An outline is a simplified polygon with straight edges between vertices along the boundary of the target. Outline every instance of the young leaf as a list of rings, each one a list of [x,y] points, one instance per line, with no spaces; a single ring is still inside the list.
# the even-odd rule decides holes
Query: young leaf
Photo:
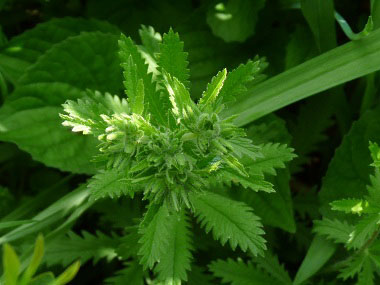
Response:
[[[176,212],[171,214],[167,221],[168,229],[171,233],[169,238],[167,247],[160,257],[160,261],[155,269],[158,273],[158,279],[167,284],[181,284],[181,280],[187,281],[187,275],[186,271],[190,271],[190,261],[192,256],[190,250],[192,249],[190,231],[190,225],[183,208],[182,211],[178,213]]]
[[[267,64],[264,59],[259,59],[254,61],[249,60],[246,64],[241,64],[235,69],[229,72],[227,77],[224,82],[222,89],[221,89],[218,97],[222,99],[222,103],[226,104],[234,102],[248,91],[248,87],[250,87],[254,82],[262,80],[265,76],[260,74],[265,68]]]
[[[119,53],[121,61],[121,65],[124,70],[124,75],[126,90],[130,94],[126,94],[131,98],[130,101],[134,102],[135,98],[132,96],[137,96],[137,87],[138,79],[142,79],[144,88],[144,100],[146,100],[147,112],[152,114],[154,120],[163,125],[167,125],[167,111],[163,106],[164,101],[160,97],[158,92],[156,92],[156,86],[152,79],[152,74],[148,73],[148,67],[138,50],[136,45],[132,42],[131,38],[128,38],[122,35],[119,41]],[[133,83],[129,82],[131,74],[133,77]]]
[[[168,33],[163,35],[163,42],[159,45],[160,51],[158,61],[159,66],[169,73],[172,77],[176,77],[179,81],[187,87],[189,87],[189,73],[187,57],[187,53],[183,51],[184,43],[180,39],[178,33],[175,33],[171,28]]]
[[[257,216],[253,214],[251,208],[241,202],[234,201],[219,195],[209,192],[204,193],[191,193],[190,198],[194,207],[194,211],[198,221],[208,234],[211,230],[215,239],[219,240],[223,246],[228,241],[233,250],[238,246],[245,252],[248,248],[253,255],[261,255],[266,248],[265,241],[262,236],[264,232]]]
[[[213,77],[211,82],[207,85],[207,90],[203,93],[198,105],[202,111],[206,110],[206,108],[209,110],[215,110],[215,108],[213,105],[216,100],[219,93],[223,86],[223,84],[227,77],[227,71],[228,70],[224,69],[223,70],[219,72],[216,76]]]
[[[160,33],[156,32],[153,27],[150,26],[146,27],[143,24],[139,30],[139,35],[142,42],[143,46],[148,52],[153,58],[160,50],[160,45],[162,41],[162,37],[161,37]]]
[[[236,261],[231,259],[227,259],[227,261],[219,260],[212,262],[209,266],[210,269],[216,277],[222,278],[222,283],[228,283],[234,285],[251,285],[272,284],[276,283],[275,281],[262,271],[261,271],[256,268],[250,263],[247,264],[240,260]]]
[[[20,281],[20,284],[28,284],[31,279],[34,275],[38,268],[42,260],[44,253],[44,240],[42,235],[40,233],[37,238],[35,245],[33,254],[29,264]]]
[[[64,285],[70,282],[76,275],[79,270],[80,266],[80,262],[78,261],[77,261],[74,263],[66,269],[63,273],[59,275],[53,283],[53,285]]]
[[[17,285],[18,275],[19,277],[20,271],[20,262],[18,257],[16,253],[12,247],[8,244],[3,245],[3,260],[4,272],[5,284],[13,285]]]

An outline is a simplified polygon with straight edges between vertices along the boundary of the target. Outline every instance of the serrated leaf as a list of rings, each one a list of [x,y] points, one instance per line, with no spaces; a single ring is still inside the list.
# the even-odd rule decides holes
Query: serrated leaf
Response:
[[[125,195],[129,196],[133,198],[134,194],[134,190],[131,184],[127,181],[126,177],[126,173],[117,169],[118,168],[112,168],[114,169],[100,171],[98,174],[94,175],[88,184],[88,188],[90,189],[91,193],[91,198],[95,200],[109,196],[111,198],[121,197],[121,195]]]
[[[265,256],[261,258],[261,256],[254,260],[258,263],[257,264],[258,268],[265,270],[271,277],[282,284],[288,284],[288,285],[292,284],[292,280],[289,275],[289,274],[284,267],[284,265],[280,264],[280,263],[277,257],[269,252],[266,252]]]
[[[246,93],[248,89],[254,82],[262,80],[266,76],[259,74],[266,68],[266,64],[264,59],[260,59],[254,61],[248,60],[247,64],[241,64],[235,69],[229,72],[227,77],[219,94],[219,98],[222,98],[222,102],[227,104],[236,101],[236,99],[240,97]]]
[[[160,260],[162,255],[166,250],[170,237],[170,230],[167,222],[169,218],[168,208],[167,210],[166,204],[163,204],[154,215],[148,220],[140,225],[139,231],[141,235],[139,242],[141,244],[140,249],[138,253],[140,256],[140,262],[145,268],[152,268],[154,264]]]
[[[238,246],[245,252],[248,248],[253,255],[261,255],[266,248],[265,241],[262,236],[264,232],[257,216],[252,213],[252,209],[245,204],[241,202],[234,201],[219,195],[209,192],[205,193],[191,193],[190,200],[194,207],[194,211],[198,221],[207,233],[212,231],[214,238],[220,241],[223,246],[228,241],[233,250]]]
[[[257,173],[263,175],[265,174],[276,175],[276,168],[285,168],[285,163],[290,161],[297,156],[294,153],[294,149],[289,147],[285,144],[275,143],[267,143],[263,145],[260,145],[258,151],[261,155],[261,157],[258,157],[253,161],[248,164],[244,164],[249,168],[249,173]]]
[[[139,35],[141,39],[143,46],[149,53],[152,57],[157,53],[160,51],[160,45],[162,41],[162,37],[161,37],[160,33],[156,32],[153,27],[149,26],[147,27],[145,26],[143,24],[139,30]]]
[[[344,268],[340,270],[340,275],[339,273],[338,277],[344,279],[342,280],[347,280],[348,278],[352,278],[361,271],[364,263],[367,258],[367,257],[364,253],[360,253],[360,254],[354,256],[349,259],[346,264]]]
[[[165,100],[161,99],[159,94],[156,90],[156,86],[152,79],[152,74],[148,72],[148,66],[144,61],[136,46],[131,39],[121,35],[119,42],[119,55],[122,63],[121,64],[124,70],[124,75],[126,90],[129,94],[127,94],[132,102],[136,99],[132,96],[137,96],[137,91],[136,91],[138,80],[142,78],[144,87],[144,100],[146,100],[146,111],[152,114],[152,118],[158,123],[163,125],[167,125],[167,111],[164,107],[165,105]],[[133,83],[129,82],[131,76],[133,76]]]
[[[107,92],[104,95],[97,91],[95,92],[88,90],[86,96],[76,101],[68,100],[63,106],[64,112],[67,114],[60,114],[61,118],[65,121],[61,124],[68,127],[71,127],[73,132],[81,132],[84,134],[93,134],[96,136],[103,134],[107,125],[101,117],[101,115],[108,115],[124,113],[129,113],[129,108],[125,99],[121,99],[117,96],[113,96]]]
[[[108,236],[99,231],[94,235],[86,231],[81,231],[81,236],[71,231],[66,234],[49,243],[46,253],[45,260],[48,266],[59,264],[63,266],[67,266],[76,260],[80,260],[82,264],[84,264],[91,259],[92,259],[94,265],[101,259],[105,258],[109,262],[117,257],[116,250],[121,239],[117,236]]]
[[[354,229],[354,226],[350,225],[345,221],[341,221],[336,219],[332,220],[328,219],[329,218],[324,218],[324,219],[316,221],[314,221],[314,227],[313,231],[320,235],[324,235],[325,236],[329,239],[333,239],[334,241],[338,243],[342,243],[346,244],[350,239],[352,233]]]
[[[158,279],[162,281],[165,284],[180,285],[182,281],[187,281],[187,274],[186,272],[190,270],[190,263],[192,256],[191,252],[192,248],[190,225],[183,208],[180,213],[172,213],[168,220],[167,219],[168,229],[171,234],[168,241],[168,244],[165,251],[160,255],[160,261],[155,269],[158,273]]]
[[[196,105],[192,100],[190,96],[189,92],[186,88],[177,78],[173,77],[168,73],[162,69],[165,86],[168,92],[170,101],[172,106],[172,111],[176,118],[178,123],[181,120],[186,120],[193,117],[194,113],[197,109]]]
[[[265,180],[263,175],[259,174],[250,173],[249,176],[244,176],[237,172],[232,169],[223,169],[221,170],[220,170],[218,175],[222,181],[227,182],[239,183],[240,184],[245,188],[249,188],[254,191],[262,191],[270,193],[271,192],[275,192],[274,188],[273,190],[273,185]]]
[[[380,148],[378,144],[374,142],[370,142],[369,148],[373,162],[371,165],[375,167],[380,168]]]
[[[371,214],[364,217],[355,225],[355,229],[354,230],[351,234],[351,239],[349,240],[348,247],[349,249],[354,248],[358,248],[362,247],[375,231],[378,230],[380,222],[380,214],[378,213],[376,214]]]
[[[210,269],[216,277],[222,278],[222,283],[228,283],[234,285],[255,285],[270,284],[274,284],[275,281],[266,274],[256,268],[250,263],[247,264],[240,260],[236,261],[229,259],[225,260],[218,260],[211,263],[209,266]]]
[[[168,33],[163,35],[163,41],[159,46],[160,52],[158,58],[158,62],[159,66],[169,73],[171,76],[176,78],[183,84],[187,87],[189,87],[189,73],[187,57],[187,53],[183,51],[184,43],[180,39],[178,33],[176,33],[170,28]]]
[[[219,94],[227,77],[227,71],[228,70],[224,69],[222,71],[218,72],[218,74],[212,78],[211,82],[207,85],[207,90],[203,93],[198,105],[201,110],[215,110],[213,103],[216,101]]]

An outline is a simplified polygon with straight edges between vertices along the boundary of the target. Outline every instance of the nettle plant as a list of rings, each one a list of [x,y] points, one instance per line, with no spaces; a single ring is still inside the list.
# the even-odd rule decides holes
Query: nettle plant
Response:
[[[144,46],[136,46],[130,38],[122,35],[119,41],[121,65],[123,69],[126,99],[96,91],[88,90],[85,98],[66,102],[62,113],[63,125],[72,128],[72,131],[94,136],[99,142],[99,153],[93,159],[100,169],[87,184],[94,200],[106,197],[117,198],[123,195],[146,201],[147,211],[131,234],[139,242],[128,246],[137,252],[140,262],[146,268],[154,268],[159,280],[171,284],[178,284],[187,279],[186,271],[190,270],[193,247],[190,217],[194,216],[207,233],[212,232],[214,238],[224,244],[229,243],[234,251],[238,246],[244,251],[249,250],[254,256],[263,255],[266,248],[263,228],[259,218],[247,204],[230,199],[224,189],[239,184],[247,191],[257,191],[274,192],[273,185],[265,180],[264,173],[274,173],[274,168],[285,167],[284,163],[294,157],[293,150],[285,145],[277,144],[255,145],[246,136],[245,130],[234,125],[235,116],[223,117],[221,111],[247,91],[247,86],[262,78],[262,71],[266,65],[264,60],[249,61],[228,73],[226,69],[222,70],[211,81],[197,103],[191,99],[187,55],[177,33],[170,31],[162,37],[156,32],[149,42],[142,39]],[[264,160],[273,152],[283,154],[276,159]],[[262,163],[256,163],[259,158]]]

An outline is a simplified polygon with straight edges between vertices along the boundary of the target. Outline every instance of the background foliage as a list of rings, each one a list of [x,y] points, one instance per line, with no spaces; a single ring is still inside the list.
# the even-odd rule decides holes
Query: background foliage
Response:
[[[36,240],[41,249],[41,232],[45,241],[45,253],[37,273],[51,271],[57,276],[81,262],[81,267],[72,284],[296,284],[375,284],[379,281],[380,255],[378,238],[380,217],[379,91],[380,45],[380,1],[265,0],[255,1],[244,0],[206,1],[0,0],[0,244],[4,245],[2,265],[3,283],[11,267],[26,273]],[[190,195],[193,208],[170,215],[170,208],[151,206],[142,193],[124,192],[117,171],[99,172],[103,164],[93,159],[98,153],[98,137],[75,134],[63,126],[59,114],[71,115],[79,110],[96,121],[100,107],[86,109],[94,99],[112,116],[124,104],[105,92],[128,100],[133,112],[148,117],[148,109],[154,125],[160,126],[160,108],[153,109],[155,92],[160,92],[180,105],[183,100],[194,108],[187,94],[200,106],[216,89],[227,108],[216,112],[223,119],[236,114],[235,125],[244,129],[250,142],[261,150],[252,164],[241,159],[252,179],[225,170],[223,178],[207,180],[207,196]],[[143,101],[131,96],[139,88],[129,81],[135,71],[143,83]],[[183,91],[184,97],[179,98],[170,94],[168,84]],[[63,117],[75,125],[78,118]],[[235,148],[236,153],[247,148],[246,144]],[[165,72],[178,79],[178,83],[165,76]],[[125,35],[123,44],[118,44],[121,32]],[[160,106],[169,106],[169,100],[164,100]],[[217,73],[227,67],[228,74]],[[175,118],[184,121],[182,113]]]

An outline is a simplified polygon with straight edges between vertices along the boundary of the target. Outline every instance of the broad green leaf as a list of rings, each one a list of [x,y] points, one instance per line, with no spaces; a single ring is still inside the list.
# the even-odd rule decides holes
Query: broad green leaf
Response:
[[[37,60],[24,74],[18,82],[23,85],[41,82],[48,83],[57,82],[66,83],[81,89],[91,89],[114,94],[119,94],[122,88],[119,64],[119,59],[117,55],[117,37],[111,34],[107,34],[98,32],[84,32],[77,36],[71,37],[54,46]]]
[[[234,104],[229,108],[223,112],[223,116],[227,117],[233,114],[239,114],[235,121],[238,126],[242,126],[276,110],[289,105],[295,102],[346,82],[365,75],[380,69],[380,29],[370,33],[369,35],[357,42],[351,42],[336,48],[282,73],[250,89],[245,98]]]
[[[17,285],[17,282],[20,271],[20,262],[18,257],[16,253],[12,247],[8,244],[3,245],[3,258],[4,274],[5,284],[10,285]]]
[[[378,123],[378,117],[380,113],[380,108],[365,113],[358,121],[353,124],[350,131],[344,138],[341,145],[337,149],[333,158],[330,163],[325,177],[324,177],[321,190],[319,194],[322,205],[321,209],[324,216],[329,218],[336,217],[339,213],[330,209],[330,203],[336,200],[347,198],[355,198],[362,199],[367,193],[366,187],[370,184],[369,175],[373,168],[369,167],[372,161],[368,147],[368,141],[380,142],[380,127]]]
[[[9,100],[7,100],[0,110],[0,140],[12,142],[16,143],[21,149],[26,151],[31,154],[34,159],[42,162],[48,166],[56,167],[64,171],[70,171],[76,173],[95,173],[95,165],[89,161],[97,152],[96,146],[97,142],[93,137],[76,136],[62,126],[62,122],[58,114],[63,111],[61,105],[67,99],[75,100],[85,95],[85,93],[78,89],[62,83],[39,83],[17,88],[13,93]]]
[[[194,211],[198,221],[208,234],[211,230],[215,239],[220,241],[222,245],[226,244],[228,242],[234,251],[238,245],[244,252],[248,250],[255,255],[261,255],[266,248],[265,241],[263,237],[264,232],[258,217],[252,213],[252,209],[242,202],[238,202],[210,192],[204,193],[191,193],[190,200],[194,207]]]
[[[219,36],[227,42],[236,41],[243,42],[254,33],[259,11],[264,7],[265,0],[252,1],[246,0],[229,0],[226,4],[223,0],[210,8],[207,15],[207,21],[215,35]]]
[[[191,252],[192,247],[190,225],[187,217],[183,209],[178,213],[172,213],[166,222],[171,233],[167,246],[160,256],[160,261],[155,269],[158,273],[158,279],[167,284],[180,285],[182,281],[187,281],[187,274],[186,272],[190,270],[190,263],[192,255]]]
[[[227,76],[227,71],[228,70],[224,69],[223,70],[219,72],[216,76],[213,77],[211,81],[207,86],[207,90],[203,93],[201,98],[198,104],[199,104],[200,109],[203,110],[207,109],[209,110],[213,110],[213,104],[217,99],[217,97],[222,88]]]
[[[335,253],[336,247],[332,242],[327,240],[322,237],[316,236],[313,240],[301,265],[298,270],[293,283],[295,285],[301,284],[307,280],[319,271],[331,257]]]
[[[187,57],[187,53],[183,51],[184,47],[184,43],[180,39],[178,33],[175,33],[171,28],[168,33],[163,35],[163,40],[159,47],[160,47],[160,51],[158,61],[159,66],[169,73],[172,77],[176,77],[179,81],[187,87],[189,86],[189,73]]]
[[[354,230],[354,227],[346,222],[347,221],[341,221],[336,219],[332,220],[325,218],[321,219],[323,220],[314,221],[314,227],[313,231],[320,235],[324,235],[325,236],[329,239],[331,239],[338,243],[342,243],[345,244],[350,240],[351,236],[350,236]]]
[[[246,264],[241,260],[235,261],[231,259],[227,259],[226,261],[222,260],[218,260],[213,262],[209,265],[210,271],[212,271],[215,276],[222,279],[222,283],[226,283],[234,285],[252,285],[273,284],[276,282],[262,271],[256,268],[250,263]]]
[[[11,39],[7,45],[0,49],[0,69],[8,79],[17,84],[18,80],[29,66],[36,62],[38,58],[55,45],[70,37],[78,35],[81,32],[86,32],[97,31],[106,33],[119,34],[120,32],[116,27],[105,22],[93,19],[87,19],[64,17],[66,18],[53,19],[49,21],[39,24],[35,27]]]

